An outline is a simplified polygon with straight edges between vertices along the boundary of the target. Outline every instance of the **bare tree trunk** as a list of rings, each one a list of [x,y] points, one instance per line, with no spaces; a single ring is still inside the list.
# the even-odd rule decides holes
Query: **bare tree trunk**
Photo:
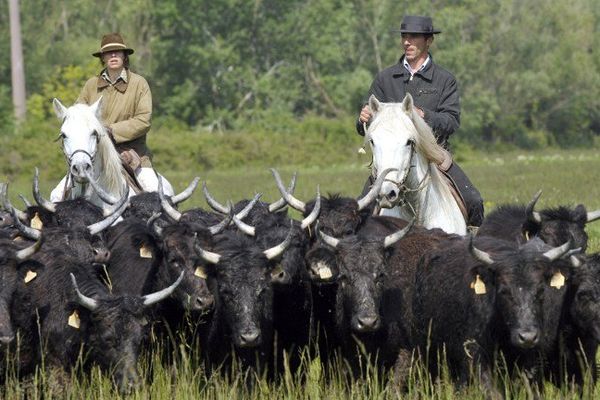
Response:
[[[15,117],[17,121],[24,121],[26,114],[25,89],[25,79],[20,22],[19,0],[8,0],[9,6],[10,29],[11,45],[11,66],[12,88],[12,93]]]

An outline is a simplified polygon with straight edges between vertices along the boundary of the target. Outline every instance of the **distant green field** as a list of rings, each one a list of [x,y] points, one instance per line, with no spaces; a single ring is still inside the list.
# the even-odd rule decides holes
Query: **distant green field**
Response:
[[[257,378],[251,386],[242,385],[241,378],[230,379],[216,376],[207,379],[189,353],[189,349],[181,345],[177,366],[163,366],[156,355],[148,355],[141,369],[148,383],[129,398],[136,399],[342,399],[386,399],[397,398],[420,399],[482,399],[486,395],[476,384],[459,390],[445,379],[434,383],[423,380],[419,369],[414,370],[409,390],[400,397],[394,391],[387,378],[378,375],[374,371],[364,380],[352,380],[345,375],[343,365],[323,370],[318,362],[307,360],[301,370],[295,374],[287,374],[276,383],[268,383],[264,378]],[[541,152],[516,152],[501,154],[472,154],[460,164],[483,194],[487,212],[504,203],[527,203],[538,189],[544,190],[538,207],[584,204],[590,210],[600,209],[600,152],[592,150],[576,150],[568,151],[549,150]],[[332,165],[324,167],[291,167],[284,164],[243,169],[213,170],[205,172],[191,164],[187,170],[171,171],[161,167],[160,159],[155,160],[158,169],[181,191],[196,174],[206,181],[213,196],[222,202],[252,197],[256,192],[263,193],[263,201],[275,201],[279,196],[268,168],[275,167],[287,182],[295,170],[299,173],[296,196],[301,199],[312,199],[318,184],[323,194],[337,192],[353,196],[359,193],[366,177],[368,158],[363,163]],[[58,393],[45,374],[39,374],[32,382],[18,383],[12,378],[0,390],[0,397],[10,399],[50,397],[74,399],[111,399],[117,397],[107,377],[97,372],[90,376],[74,373],[66,392]],[[30,198],[31,177],[17,175],[11,183],[10,194],[14,204],[20,204],[15,194],[24,193]],[[517,380],[504,388],[507,398],[530,399],[528,386]],[[600,251],[600,221],[586,227],[590,238],[590,251]],[[558,390],[547,383],[542,398],[575,398],[576,393],[567,389]],[[51,187],[60,177],[42,170],[42,189],[47,196]],[[182,207],[207,206],[199,189]],[[583,398],[600,398],[600,388],[585,387]]]

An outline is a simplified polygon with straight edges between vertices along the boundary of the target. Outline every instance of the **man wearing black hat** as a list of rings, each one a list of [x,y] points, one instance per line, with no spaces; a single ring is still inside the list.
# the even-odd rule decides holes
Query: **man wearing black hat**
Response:
[[[381,102],[401,102],[408,92],[412,95],[416,111],[432,129],[440,145],[447,149],[449,136],[457,130],[460,124],[460,105],[458,87],[455,77],[448,71],[433,62],[429,49],[434,39],[434,35],[442,32],[433,27],[432,18],[423,16],[404,16],[399,30],[393,32],[400,32],[404,53],[399,62],[379,72],[371,85],[367,98],[373,95]],[[468,217],[467,226],[479,226],[483,219],[483,202],[480,194],[460,168],[454,162],[446,173],[455,183],[466,205]],[[366,104],[361,111],[356,127],[359,134],[364,135],[364,124],[368,122],[373,114]]]

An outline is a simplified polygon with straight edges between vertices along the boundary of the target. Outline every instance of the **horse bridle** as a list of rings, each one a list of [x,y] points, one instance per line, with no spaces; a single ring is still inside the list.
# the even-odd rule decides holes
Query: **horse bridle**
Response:
[[[415,144],[411,140],[411,147],[409,159],[409,166],[406,171],[403,177],[398,181],[391,179],[386,178],[383,182],[389,182],[393,184],[398,190],[400,194],[405,194],[413,192],[417,192],[423,190],[430,176],[429,169],[427,171],[426,175],[421,181],[416,188],[409,188],[405,183],[410,171],[410,169],[416,167],[412,162],[415,151]],[[369,167],[371,170],[371,174],[373,178],[377,179],[377,170],[373,163],[373,155]],[[363,129],[366,135],[368,135],[366,123],[363,122]],[[405,203],[403,195],[402,198],[401,203]]]
[[[92,164],[93,165],[95,158],[96,153],[93,155],[87,151],[82,149],[78,149],[69,155],[66,152],[64,146],[64,137],[63,140],[63,153],[67,162],[67,178],[65,181],[65,186],[63,192],[63,200],[70,198],[70,193],[74,186],[73,178],[71,171],[71,163],[74,156],[78,153],[83,153],[89,157]],[[99,142],[99,138],[97,136],[96,140],[96,144],[100,143]],[[84,187],[84,191],[87,190],[87,183]]]

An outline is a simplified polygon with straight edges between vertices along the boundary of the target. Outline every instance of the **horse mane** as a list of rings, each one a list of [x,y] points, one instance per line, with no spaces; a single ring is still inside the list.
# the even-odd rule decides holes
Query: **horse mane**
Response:
[[[412,109],[409,116],[415,127],[417,134],[415,137],[415,144],[418,151],[431,162],[435,163],[436,165],[442,163],[444,157],[443,148],[438,144],[431,127]]]
[[[123,195],[123,191],[125,186],[123,182],[122,171],[122,164],[120,156],[116,150],[105,128],[100,123],[102,132],[98,131],[99,136],[98,151],[98,155],[101,167],[104,172],[105,173],[100,175],[100,184],[111,193],[118,194],[119,197]]]

